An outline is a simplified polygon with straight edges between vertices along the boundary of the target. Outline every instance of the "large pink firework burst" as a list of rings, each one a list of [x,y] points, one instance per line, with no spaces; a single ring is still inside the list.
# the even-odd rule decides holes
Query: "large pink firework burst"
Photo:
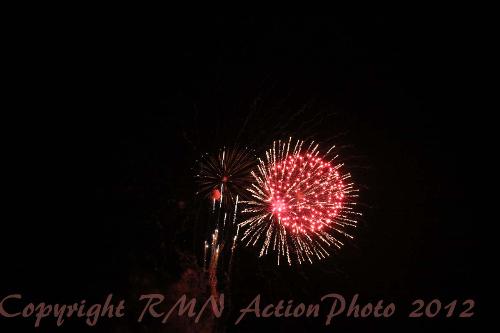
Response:
[[[248,245],[260,246],[260,257],[271,251],[277,252],[278,265],[281,257],[285,257],[290,265],[295,259],[298,263],[311,262],[315,259],[321,260],[329,256],[332,248],[340,248],[344,245],[342,238],[352,238],[347,229],[357,226],[355,217],[358,213],[353,210],[357,194],[352,183],[348,182],[350,174],[341,172],[343,165],[334,163],[337,156],[329,157],[334,147],[321,156],[318,144],[311,142],[307,149],[303,149],[304,141],[296,141],[292,148],[291,137],[287,142],[277,141],[266,153],[266,161],[259,159],[258,172],[252,172],[255,181],[249,189],[253,199],[245,202],[246,207],[243,211],[248,217],[239,225],[245,228],[242,240]]]

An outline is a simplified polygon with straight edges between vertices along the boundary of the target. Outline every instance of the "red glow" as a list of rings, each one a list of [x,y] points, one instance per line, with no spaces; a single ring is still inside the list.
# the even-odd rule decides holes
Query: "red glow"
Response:
[[[211,194],[212,200],[219,201],[221,197],[221,192],[217,189],[213,189],[212,192],[212,196]]]
[[[344,198],[343,190],[344,186],[342,179],[337,170],[332,167],[330,163],[314,155],[308,154],[289,155],[286,159],[279,161],[270,168],[271,174],[265,179],[269,192],[270,212],[277,220],[294,233],[321,230],[324,225],[328,225],[334,220],[341,209]]]

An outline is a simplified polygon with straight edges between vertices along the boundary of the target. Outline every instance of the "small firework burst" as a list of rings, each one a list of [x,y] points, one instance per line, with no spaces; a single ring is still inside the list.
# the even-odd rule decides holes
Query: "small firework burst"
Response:
[[[199,187],[198,193],[210,199],[212,207],[209,217],[208,229],[211,233],[211,239],[205,240],[203,251],[203,269],[208,273],[211,292],[214,296],[218,296],[218,279],[224,276],[226,289],[229,285],[230,274],[238,237],[239,226],[236,224],[239,200],[247,194],[246,188],[251,185],[253,178],[250,171],[257,165],[257,160],[249,150],[236,148],[230,149],[224,148],[216,155],[211,156],[207,154],[203,156],[199,165],[199,171],[196,176]]]
[[[220,150],[217,155],[203,155],[199,164],[199,171],[196,177],[198,181],[199,187],[198,194],[204,195],[209,198],[214,202],[219,202],[229,207],[233,205],[237,195],[241,196],[245,194],[247,188],[253,180],[250,171],[256,166],[256,161],[249,150],[244,148],[233,148],[231,149],[225,148]]]
[[[323,259],[330,255],[332,247],[340,249],[344,245],[341,238],[353,238],[347,231],[356,225],[355,216],[359,214],[352,210],[357,196],[353,184],[348,182],[350,174],[340,172],[343,165],[333,163],[337,156],[328,157],[334,147],[330,148],[325,155],[321,155],[318,149],[319,145],[311,142],[307,149],[303,149],[304,141],[296,141],[292,148],[291,137],[287,142],[277,141],[266,153],[266,161],[259,159],[258,172],[251,171],[255,182],[247,189],[251,194],[252,199],[243,202],[247,207],[242,211],[249,215],[239,226],[246,228],[240,241],[245,241],[247,245],[260,246],[260,257],[271,251],[276,252],[279,265],[280,257],[284,257],[290,265],[293,261],[300,263]]]

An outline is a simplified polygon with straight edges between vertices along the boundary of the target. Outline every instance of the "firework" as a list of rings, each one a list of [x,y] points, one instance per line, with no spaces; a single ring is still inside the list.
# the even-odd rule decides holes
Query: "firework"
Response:
[[[233,148],[231,149],[225,148],[220,150],[217,155],[203,155],[199,165],[199,171],[196,177],[198,181],[199,187],[198,194],[204,195],[212,200],[214,209],[216,201],[229,207],[233,205],[237,195],[241,196],[246,193],[246,189],[253,180],[250,171],[256,166],[256,160],[248,149],[240,148]]]
[[[251,169],[256,165],[256,160],[247,149],[220,149],[216,156],[204,155],[199,164],[199,172],[196,176],[199,186],[199,193],[210,199],[211,205],[208,222],[208,231],[212,230],[210,240],[205,240],[203,250],[203,269],[207,272],[211,294],[217,297],[218,291],[219,277],[225,277],[225,289],[229,288],[230,271],[236,246],[238,227],[236,223],[238,212],[239,197],[246,194],[246,187],[250,185],[253,179],[250,173]]]
[[[205,240],[204,245],[203,267],[206,271],[207,263],[207,252],[210,251],[208,272],[210,276],[216,276],[217,263],[224,254],[224,252],[230,252],[226,254],[229,255],[228,266],[231,266],[236,246],[239,231],[239,227],[236,223],[238,210],[239,196],[236,195],[232,218],[231,219],[228,212],[223,212],[224,216],[221,223],[219,220],[221,218],[219,213],[226,209],[220,205],[216,206],[217,210],[212,210],[212,215],[216,215],[215,228],[212,234],[210,243]],[[228,244],[233,243],[229,250],[223,251],[226,243]]]
[[[291,264],[293,260],[300,263],[323,259],[329,256],[334,248],[340,249],[344,244],[341,239],[352,238],[348,231],[356,225],[356,213],[353,209],[357,195],[352,183],[348,182],[350,175],[341,171],[343,165],[334,163],[337,156],[329,157],[334,147],[330,148],[323,156],[319,150],[319,145],[312,142],[304,149],[304,141],[296,141],[293,145],[291,137],[287,142],[278,141],[273,143],[272,148],[267,151],[265,160],[259,159],[257,170],[251,172],[255,182],[247,189],[251,194],[252,199],[243,202],[246,207],[243,211],[248,217],[238,225],[245,228],[241,241],[245,241],[247,245],[260,246],[260,257],[271,251],[277,253],[278,265],[282,256]]]

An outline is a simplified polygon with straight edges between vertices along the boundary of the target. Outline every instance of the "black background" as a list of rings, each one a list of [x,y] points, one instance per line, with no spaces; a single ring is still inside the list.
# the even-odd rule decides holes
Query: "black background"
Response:
[[[311,138],[324,142],[338,142],[347,165],[361,191],[360,209],[363,215],[354,241],[329,261],[301,267],[277,267],[271,259],[258,259],[253,249],[242,249],[237,256],[233,284],[234,309],[245,306],[260,292],[266,303],[282,299],[316,303],[326,293],[337,292],[349,297],[358,292],[363,302],[383,299],[397,303],[398,313],[391,319],[339,319],[330,327],[324,327],[324,315],[317,319],[245,319],[236,327],[229,325],[228,331],[267,329],[277,332],[416,330],[476,330],[486,317],[485,283],[482,258],[486,256],[483,200],[478,184],[482,182],[478,137],[483,130],[478,106],[479,40],[468,20],[416,15],[336,15],[317,17],[171,17],[144,24],[134,20],[65,22],[48,21],[30,26],[12,25],[11,32],[21,32],[21,37],[12,37],[7,94],[9,115],[3,123],[6,207],[2,235],[2,295],[21,293],[26,301],[71,303],[83,299],[100,303],[111,292],[134,303],[136,294],[168,290],[168,286],[177,281],[187,262],[183,255],[200,255],[202,240],[196,233],[195,217],[205,206],[195,194],[192,166],[200,153],[235,143],[265,149],[278,135]],[[468,319],[406,319],[410,303],[416,299],[476,300],[475,317]],[[125,320],[103,320],[93,329],[71,320],[57,330],[52,319],[43,320],[42,325],[53,332],[67,330],[138,332],[162,330],[161,324],[134,325],[135,313]],[[31,328],[34,321],[1,318],[2,324]]]

